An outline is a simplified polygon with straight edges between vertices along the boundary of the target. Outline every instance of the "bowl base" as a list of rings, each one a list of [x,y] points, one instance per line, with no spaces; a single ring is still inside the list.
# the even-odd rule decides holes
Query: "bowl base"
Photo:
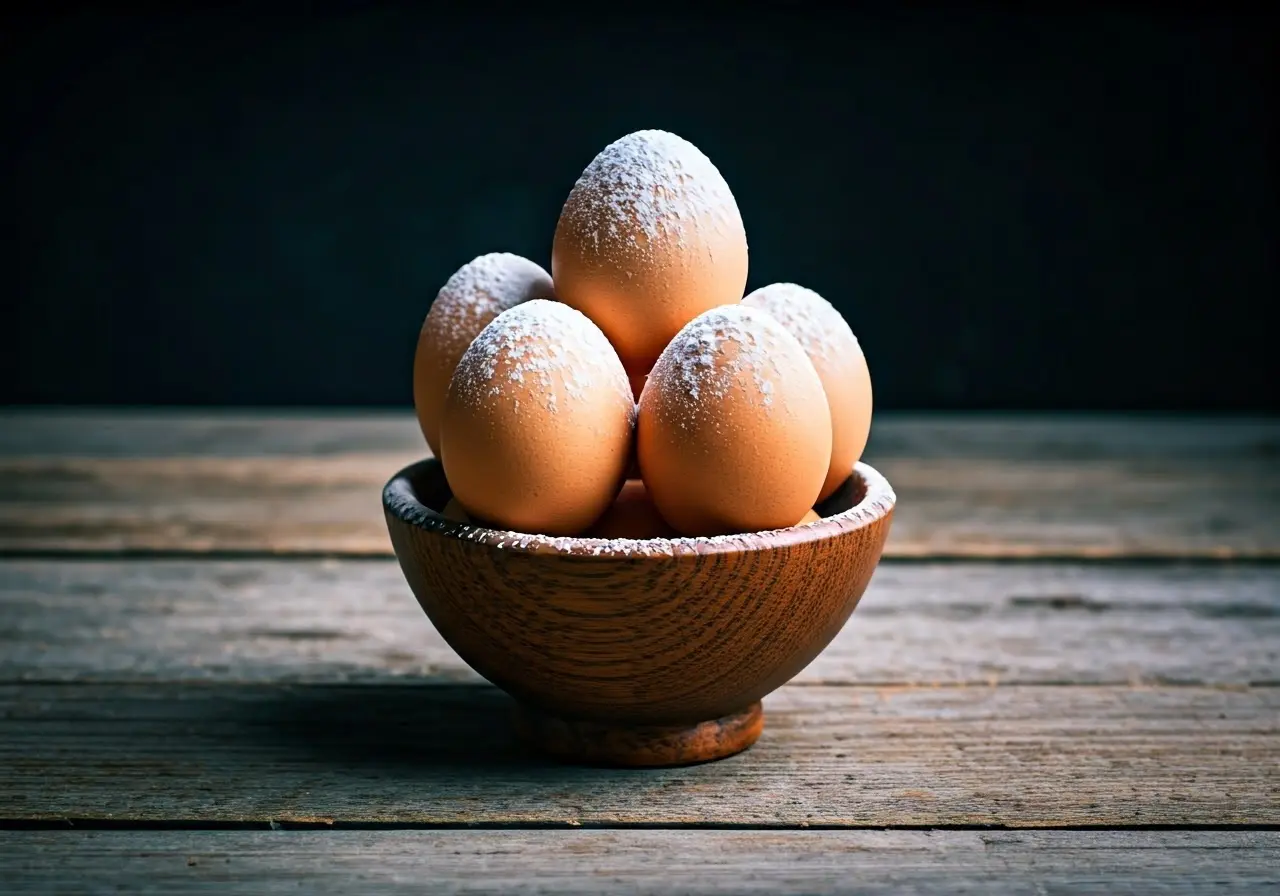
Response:
[[[632,725],[563,719],[525,705],[517,704],[515,718],[517,732],[526,743],[555,758],[577,764],[622,767],[665,767],[693,764],[724,758],[740,752],[753,745],[762,732],[764,719],[761,703],[757,701],[745,709],[720,718],[690,725]]]

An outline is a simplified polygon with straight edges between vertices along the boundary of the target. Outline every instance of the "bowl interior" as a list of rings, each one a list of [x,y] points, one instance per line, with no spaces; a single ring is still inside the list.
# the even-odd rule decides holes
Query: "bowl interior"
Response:
[[[384,488],[383,501],[388,513],[403,523],[431,532],[505,550],[576,555],[586,557],[662,558],[690,553],[701,554],[755,550],[771,545],[797,544],[821,540],[868,525],[890,513],[896,499],[887,481],[872,467],[860,462],[851,475],[838,489],[815,509],[822,519],[805,525],[765,531],[716,536],[645,539],[548,536],[493,528],[477,523],[461,523],[444,517],[442,511],[452,496],[439,460],[430,457],[401,470]]]

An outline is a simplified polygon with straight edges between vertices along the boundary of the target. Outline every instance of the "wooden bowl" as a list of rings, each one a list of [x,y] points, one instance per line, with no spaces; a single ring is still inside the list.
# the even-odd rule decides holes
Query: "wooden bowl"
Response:
[[[677,765],[725,757],[751,746],[763,729],[760,699],[791,679],[827,646],[855,609],[880,558],[896,500],[888,481],[865,463],[819,509],[821,521],[788,529],[713,538],[614,540],[524,535],[455,522],[439,514],[451,495],[439,462],[430,458],[396,473],[382,491],[390,537],[403,573],[426,614],[465,663],[517,700],[517,730],[533,745],[562,759],[591,764],[638,766]]]

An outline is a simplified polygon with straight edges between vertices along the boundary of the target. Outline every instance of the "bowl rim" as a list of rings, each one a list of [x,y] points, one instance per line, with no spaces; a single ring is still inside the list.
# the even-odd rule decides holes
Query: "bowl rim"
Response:
[[[426,457],[401,469],[388,480],[381,493],[385,513],[410,527],[460,541],[475,543],[511,553],[572,555],[587,558],[630,559],[669,559],[673,557],[728,554],[822,542],[869,526],[891,515],[897,498],[887,479],[867,462],[857,462],[850,477],[859,477],[866,488],[861,499],[848,509],[810,523],[779,529],[728,535],[639,539],[535,535],[458,522],[425,505],[418,497],[412,485],[413,478],[426,467],[441,464],[437,458]]]

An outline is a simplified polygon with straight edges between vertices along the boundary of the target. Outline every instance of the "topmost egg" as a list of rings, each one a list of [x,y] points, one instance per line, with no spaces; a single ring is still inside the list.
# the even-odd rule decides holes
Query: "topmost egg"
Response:
[[[741,215],[728,184],[710,159],[686,139],[661,130],[643,130],[624,136],[601,151],[578,178],[565,203],[555,233],[552,255],[552,274],[558,298],[591,318],[609,338],[630,373],[644,374],[683,325],[710,308],[740,301],[747,281],[748,249]]]

